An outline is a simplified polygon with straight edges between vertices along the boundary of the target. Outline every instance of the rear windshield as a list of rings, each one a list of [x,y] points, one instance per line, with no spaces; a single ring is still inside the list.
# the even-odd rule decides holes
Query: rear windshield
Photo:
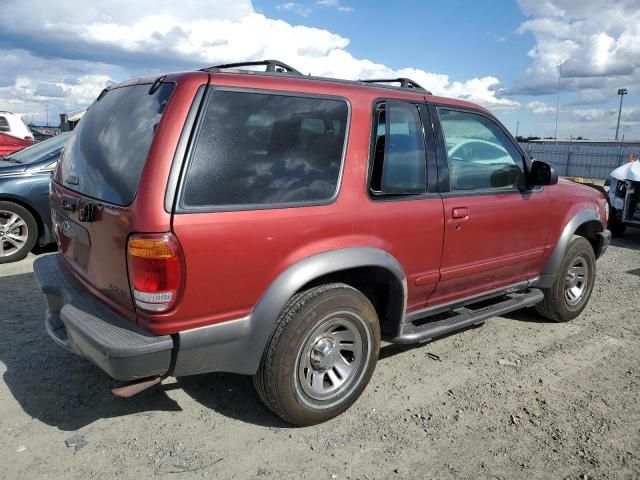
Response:
[[[76,128],[64,150],[60,166],[56,174],[56,181],[77,192],[110,203],[123,206],[132,203],[136,193],[141,175],[156,129],[175,86],[173,83],[164,83],[153,94],[149,94],[150,85],[139,85],[117,88],[109,91],[91,106]]]
[[[262,93],[216,91],[209,104],[199,132],[183,190],[182,207],[204,209],[211,207],[237,209],[250,208],[264,208],[297,204],[312,204],[329,201],[336,192],[344,146],[348,115],[348,106],[343,100]]]

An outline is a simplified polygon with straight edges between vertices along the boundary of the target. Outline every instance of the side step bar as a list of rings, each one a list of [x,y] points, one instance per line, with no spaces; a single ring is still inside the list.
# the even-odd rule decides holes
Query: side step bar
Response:
[[[523,293],[514,295],[498,303],[475,310],[468,308],[461,308],[453,311],[458,314],[445,319],[417,325],[410,323],[404,324],[400,335],[387,340],[392,343],[409,344],[425,342],[434,338],[474,325],[484,323],[487,319],[507,313],[512,311],[531,306],[543,300],[544,294],[540,289],[530,289]]]

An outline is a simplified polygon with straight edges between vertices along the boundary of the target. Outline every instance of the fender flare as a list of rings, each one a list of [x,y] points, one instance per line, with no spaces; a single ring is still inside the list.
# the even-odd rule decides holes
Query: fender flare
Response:
[[[378,267],[388,270],[401,285],[403,295],[401,317],[405,314],[407,301],[407,282],[403,268],[395,257],[380,249],[368,247],[349,247],[314,254],[295,263],[279,274],[266,290],[249,315],[243,318],[180,332],[175,340],[177,352],[173,375],[177,376],[216,371],[253,375],[257,370],[264,350],[282,310],[291,297],[310,282],[325,275],[360,267]]]
[[[534,283],[536,287],[550,288],[554,282],[570,243],[572,237],[579,228],[582,225],[592,221],[596,221],[601,224],[602,220],[595,210],[584,209],[580,211],[573,216],[565,226],[556,245],[543,270],[538,281]]]

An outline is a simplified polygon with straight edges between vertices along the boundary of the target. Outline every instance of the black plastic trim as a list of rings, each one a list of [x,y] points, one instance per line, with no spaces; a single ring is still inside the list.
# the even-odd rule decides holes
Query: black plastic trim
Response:
[[[428,108],[433,126],[436,145],[436,157],[438,172],[438,191],[442,193],[448,192],[450,191],[449,182],[448,157],[446,147],[439,117],[437,110],[434,104],[428,103]]]
[[[544,296],[543,291],[536,289],[531,289],[526,292],[506,299],[498,303],[475,310],[471,309],[465,309],[452,317],[420,325],[408,324],[403,325],[402,332],[396,337],[388,339],[391,343],[404,344],[414,344],[428,341],[433,338],[445,335],[473,325],[481,324],[490,318],[531,306],[543,300]]]
[[[399,78],[381,79],[362,79],[358,81],[360,82],[369,84],[390,83],[399,83],[401,89],[406,90],[413,91],[429,95],[433,94],[432,93],[413,80],[405,77],[397,77]]]
[[[608,231],[602,223],[602,220],[596,210],[585,209],[578,212],[568,221],[563,230],[538,280],[534,285],[542,288],[549,288],[553,285],[570,243],[573,236],[580,226],[586,223],[593,222],[598,222],[601,227],[601,232]]]
[[[528,280],[489,290],[484,292],[448,302],[431,306],[410,312],[405,317],[405,323],[409,323],[424,319],[437,314],[449,311],[475,303],[487,300],[507,294],[513,293],[525,290],[538,281],[537,277],[536,279]]]
[[[281,61],[269,59],[270,60],[252,61],[231,63],[218,65],[201,69],[201,71],[208,72],[213,70],[228,69],[235,69],[240,67],[253,66],[265,66],[266,68],[265,72],[276,73],[286,73],[302,75],[298,70]],[[277,70],[278,68],[283,69],[284,71]]]
[[[165,193],[164,208],[167,213],[171,213],[174,209],[177,196],[177,191],[185,162],[187,151],[193,139],[197,122],[204,105],[204,98],[207,85],[203,84],[198,89],[186,118],[174,155],[168,179]]]

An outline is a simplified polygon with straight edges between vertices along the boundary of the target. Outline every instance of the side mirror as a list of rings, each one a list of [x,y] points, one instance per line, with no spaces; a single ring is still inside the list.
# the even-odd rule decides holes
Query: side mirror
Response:
[[[536,160],[532,164],[528,177],[530,187],[531,186],[540,186],[557,184],[558,180],[558,175],[554,166],[545,162]]]

